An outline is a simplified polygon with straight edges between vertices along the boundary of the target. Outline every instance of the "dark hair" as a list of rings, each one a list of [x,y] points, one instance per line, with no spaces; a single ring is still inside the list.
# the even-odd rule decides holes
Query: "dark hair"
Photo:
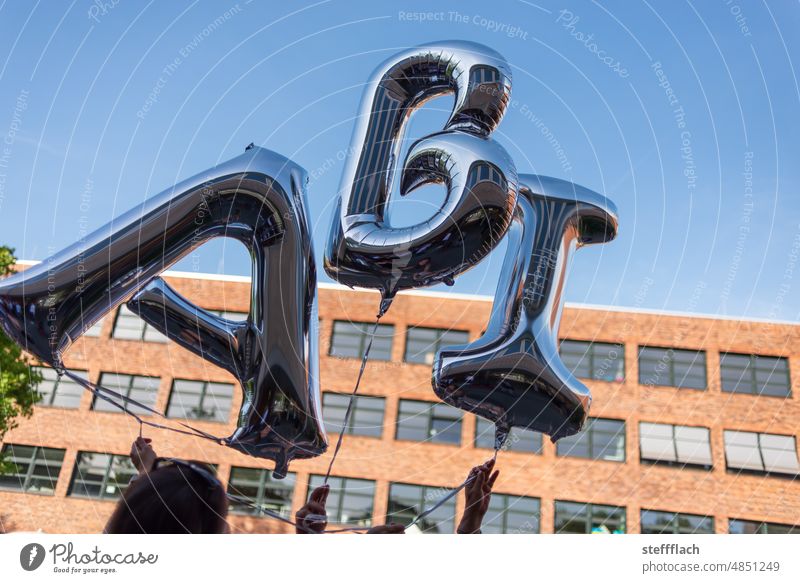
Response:
[[[182,533],[203,534],[219,534],[225,532],[228,507],[226,494],[220,483],[209,479],[187,465],[174,465],[158,468],[137,478],[127,489],[118,503],[104,531],[110,534],[178,534]],[[209,467],[197,462],[191,463],[212,472]]]

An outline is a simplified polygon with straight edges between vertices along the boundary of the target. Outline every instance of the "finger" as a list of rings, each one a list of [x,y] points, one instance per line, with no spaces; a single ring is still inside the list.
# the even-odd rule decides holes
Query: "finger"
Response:
[[[490,471],[494,468],[496,461],[496,459],[490,459],[490,460],[486,462],[487,471],[492,472]]]
[[[312,501],[323,504],[325,503],[329,490],[329,485],[323,485],[314,489],[310,497],[310,501]]]
[[[309,501],[305,507],[309,512],[315,514],[322,515],[326,514],[325,507],[321,504],[314,502]]]
[[[496,470],[488,481],[488,485],[490,489],[492,488],[499,475],[500,470]]]

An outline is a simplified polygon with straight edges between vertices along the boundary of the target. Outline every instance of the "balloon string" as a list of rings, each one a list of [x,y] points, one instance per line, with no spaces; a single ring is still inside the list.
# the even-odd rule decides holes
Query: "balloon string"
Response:
[[[106,401],[116,408],[134,418],[139,424],[139,434],[141,438],[144,425],[155,428],[167,430],[186,435],[201,437],[215,442],[219,444],[224,444],[224,438],[218,437],[203,431],[183,422],[175,421],[188,430],[180,429],[166,425],[146,420],[127,408],[128,404],[138,407],[151,414],[164,419],[168,419],[164,414],[127,396],[106,387],[92,383],[84,378],[65,369],[62,373],[77,382],[96,396]],[[111,396],[125,403],[124,405],[114,400]]]
[[[335,461],[339,453],[343,440],[344,433],[347,429],[352,412],[353,407],[368,358],[380,320],[385,311],[382,307],[380,312],[377,316],[361,361],[360,369],[356,380],[355,385],[350,397],[334,451],[325,475],[323,485],[327,485]]]

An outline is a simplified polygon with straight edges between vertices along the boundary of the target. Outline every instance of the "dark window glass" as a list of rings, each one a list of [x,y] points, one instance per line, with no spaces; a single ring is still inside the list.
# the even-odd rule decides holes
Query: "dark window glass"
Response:
[[[621,507],[565,501],[555,501],[555,513],[554,532],[558,534],[567,533],[581,534],[592,533],[605,533],[618,534],[625,533],[625,508]]]
[[[728,353],[720,353],[720,365],[722,388],[723,392],[783,397],[791,396],[791,386],[789,374],[788,360],[786,358]]]
[[[128,485],[131,479],[137,472],[128,456],[91,452],[80,452],[77,458],[68,495],[73,496],[106,499],[116,499]]]
[[[780,474],[792,476],[800,474],[800,466],[798,462],[796,443],[794,436],[780,435],[729,430],[724,430],[724,438],[727,467],[731,469],[770,474]]]
[[[330,352],[331,356],[346,358],[363,358],[374,324],[343,321],[334,321]],[[369,360],[391,360],[392,343],[394,334],[394,325],[380,324],[377,328],[369,356]]]
[[[714,534],[714,517],[689,514],[660,511],[641,509],[641,534]]]
[[[582,432],[559,440],[556,445],[558,456],[568,456],[611,461],[625,461],[625,422],[620,420],[596,418],[590,418]]]
[[[272,476],[272,471],[266,469],[232,466],[227,489],[228,495],[243,498],[250,504],[232,498],[229,503],[231,512],[241,514],[260,515],[259,510],[250,505],[255,505],[281,514],[286,517],[290,517],[296,475],[290,472],[283,480],[275,480]]]
[[[433,364],[436,352],[443,346],[465,344],[469,342],[469,335],[467,331],[416,327],[408,329],[406,338],[405,361],[410,363],[427,364]]]
[[[539,432],[524,430],[516,427],[511,429],[508,437],[502,449],[506,451],[510,451],[530,453],[541,453],[542,447],[542,434]],[[475,447],[490,449],[494,449],[495,443],[495,424],[481,417],[477,417],[476,426]]]
[[[40,367],[34,367],[42,376],[43,380],[37,385],[36,389],[42,396],[41,400],[36,404],[40,406],[70,408],[75,409],[79,407],[82,394],[84,389],[78,382],[65,375],[59,376],[57,372],[52,368]],[[79,370],[70,370],[70,372],[85,379],[88,372]]]
[[[713,466],[710,442],[710,433],[708,428],[640,422],[640,460],[679,465],[690,465],[699,466],[709,469]]]
[[[101,373],[99,385],[122,395],[152,409],[155,405],[160,379],[156,377],[150,377],[109,373]],[[92,408],[97,411],[114,412],[122,412],[119,408],[105,399],[95,395]],[[113,395],[108,395],[113,401],[125,406],[129,411],[144,415],[151,414],[147,410],[132,403],[124,401]]]
[[[233,384],[194,380],[174,379],[167,412],[167,417],[203,420],[226,423],[229,417],[233,396]]]
[[[391,483],[388,504],[387,522],[394,522],[408,525],[421,513],[432,506],[450,492],[448,488],[398,483]],[[455,496],[412,527],[411,532],[418,531],[425,533],[440,533],[453,534],[455,527]]]
[[[490,534],[507,534],[538,533],[540,529],[540,500],[536,498],[493,493],[491,497],[489,507],[481,526],[482,533]]]
[[[434,443],[460,444],[462,417],[461,411],[446,404],[411,400],[400,400],[397,427],[396,438],[400,440],[427,441]]]
[[[374,397],[357,395],[355,399],[345,434],[375,437],[380,437],[382,433],[385,404],[385,399],[381,397]],[[337,434],[341,431],[350,398],[350,395],[326,392],[323,396],[323,414],[326,430],[330,433]]]
[[[647,347],[639,347],[639,384],[651,386],[655,385],[670,386],[681,388],[706,389],[706,356],[704,351],[698,351],[669,348]]]
[[[168,339],[164,335],[140,318],[138,315],[131,311],[123,304],[119,309],[115,320],[112,337],[116,339],[135,340],[165,343]]]
[[[0,489],[13,490],[42,494],[53,494],[55,489],[66,450],[23,445],[6,444],[2,450],[7,463],[11,464],[11,469],[7,472],[0,475]]]
[[[329,478],[330,491],[326,503],[326,509],[329,522],[344,525],[370,526],[372,521],[373,503],[375,491],[375,481],[333,476]],[[311,475],[309,479],[309,486],[307,498],[316,487],[321,486],[324,482],[324,476],[318,475]]]
[[[729,534],[800,534],[800,525],[793,525],[743,520],[737,519],[729,519]]]
[[[620,382],[624,380],[624,346],[620,344],[567,340],[563,340],[560,345],[560,352],[561,358],[565,365],[577,377],[611,382],[613,381]]]

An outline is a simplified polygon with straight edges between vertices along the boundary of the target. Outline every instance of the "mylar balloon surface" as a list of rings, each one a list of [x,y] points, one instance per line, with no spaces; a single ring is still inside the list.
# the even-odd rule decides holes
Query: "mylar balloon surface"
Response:
[[[412,48],[393,56],[376,69],[366,87],[332,223],[325,256],[326,273],[344,285],[379,289],[384,297],[381,311],[385,311],[396,291],[453,281],[456,276],[477,263],[497,245],[509,226],[517,197],[517,179],[514,163],[504,148],[490,137],[504,115],[511,91],[511,72],[507,63],[497,52],[476,43],[449,41]],[[425,184],[444,184],[448,191],[442,206],[430,218],[409,227],[392,227],[384,217],[396,172],[399,176],[399,191],[402,196]],[[443,131],[423,138],[412,145],[399,172],[397,168],[407,123],[413,112],[428,100],[446,94],[455,94],[455,104]]]
[[[577,247],[611,241],[617,233],[617,212],[613,203],[598,193],[566,181],[542,176],[521,175],[517,209],[508,234],[508,246],[496,291],[493,308],[486,332],[475,342],[461,346],[446,346],[437,352],[433,373],[433,390],[445,402],[495,422],[500,434],[516,427],[540,431],[551,436],[553,441],[580,431],[588,414],[591,398],[589,390],[565,367],[559,355],[557,333],[563,306],[564,288],[571,258]]]
[[[296,164],[269,150],[253,148],[236,158],[167,189],[72,246],[32,268],[0,281],[0,323],[7,334],[31,354],[61,370],[63,352],[100,318],[134,295],[131,305],[143,318],[175,341],[230,372],[240,381],[244,395],[236,431],[224,442],[251,455],[276,460],[276,475],[283,474],[290,459],[317,456],[328,448],[320,415],[317,336],[316,273],[305,202],[306,172]],[[250,311],[246,322],[229,322],[204,311],[177,295],[158,275],[203,242],[222,236],[241,241],[251,254],[253,278]]]

